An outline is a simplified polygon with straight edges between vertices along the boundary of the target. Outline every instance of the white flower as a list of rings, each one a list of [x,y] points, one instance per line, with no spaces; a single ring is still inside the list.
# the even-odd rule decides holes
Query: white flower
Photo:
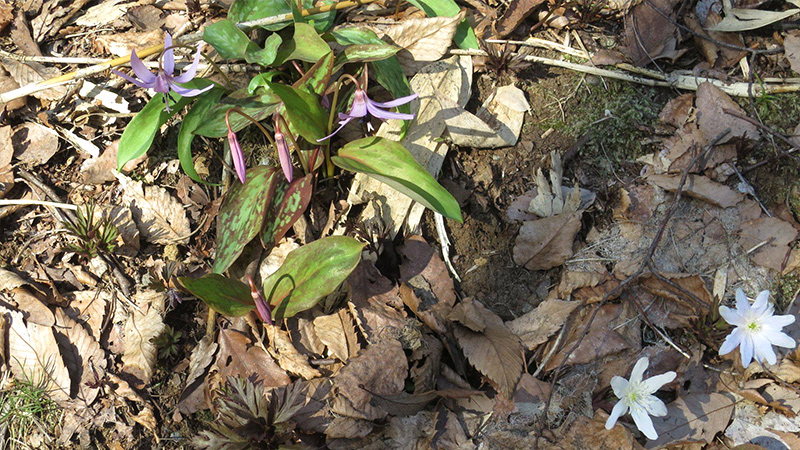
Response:
[[[649,416],[661,417],[667,415],[667,407],[660,399],[652,395],[664,385],[676,379],[676,373],[672,371],[643,380],[643,375],[649,364],[648,358],[644,357],[637,361],[631,373],[630,382],[619,376],[612,377],[611,383],[614,393],[620,400],[614,407],[605,425],[605,429],[611,429],[615,424],[618,418],[627,412],[629,408],[637,428],[649,439],[653,440],[659,438]]]
[[[742,363],[745,368],[749,365],[753,358],[760,363],[765,360],[772,365],[777,363],[776,355],[772,348],[773,344],[780,347],[793,348],[797,345],[793,339],[781,331],[782,328],[794,322],[796,317],[789,315],[774,315],[773,305],[769,303],[769,290],[761,291],[756,298],[755,303],[751,306],[745,294],[740,287],[736,292],[737,309],[733,310],[725,306],[720,306],[719,311],[725,321],[736,327],[726,339],[719,350],[720,355],[727,354],[740,345]]]

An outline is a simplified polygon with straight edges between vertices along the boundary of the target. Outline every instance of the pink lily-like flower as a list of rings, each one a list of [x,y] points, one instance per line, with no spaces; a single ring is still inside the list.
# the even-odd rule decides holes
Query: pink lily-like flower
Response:
[[[225,119],[228,130],[228,134],[227,136],[235,170],[239,179],[243,183],[245,182],[246,174],[246,164],[242,149],[238,141],[238,139],[235,133],[232,129],[229,122],[229,117],[231,110],[230,110],[225,114]]]
[[[350,112],[347,114],[339,113],[339,126],[334,132],[318,141],[319,142],[329,139],[338,132],[353,119],[360,119],[366,121],[367,126],[367,130],[371,132],[373,128],[370,121],[371,116],[383,120],[391,119],[410,120],[414,118],[414,114],[410,114],[387,111],[386,109],[402,105],[410,102],[418,97],[417,93],[387,102],[376,102],[370,99],[364,89],[356,88],[353,101]]]
[[[290,151],[285,138],[284,134],[277,130],[277,128],[274,136],[280,163],[287,181],[291,183],[293,179],[293,168],[291,162]]]
[[[253,299],[256,306],[256,313],[261,320],[271,325],[273,324],[270,305],[266,301],[260,291],[257,287],[252,277],[249,274],[245,276],[251,291],[251,296]]]
[[[213,88],[213,84],[204,88],[194,89],[181,87],[178,83],[186,83],[194,79],[197,73],[200,56],[200,48],[199,44],[192,63],[182,75],[174,76],[175,66],[175,60],[170,33],[165,33],[164,51],[162,55],[161,66],[157,74],[152,73],[139,58],[134,49],[131,54],[131,66],[138,79],[132,77],[112,69],[113,73],[140,87],[152,89],[159,93],[165,94],[165,99],[170,90],[184,97],[193,97],[201,94]],[[166,108],[169,112],[169,104]]]

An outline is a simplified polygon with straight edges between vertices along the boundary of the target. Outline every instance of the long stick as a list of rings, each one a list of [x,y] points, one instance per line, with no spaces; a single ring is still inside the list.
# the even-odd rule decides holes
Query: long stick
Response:
[[[106,61],[96,65],[70,72],[60,76],[34,83],[0,94],[0,103],[6,103],[15,99],[64,84],[75,79],[83,78],[130,62],[130,55]],[[302,16],[306,16],[338,10],[370,3],[377,0],[347,0],[327,5],[301,10]],[[285,14],[237,24],[239,28],[246,30],[255,27],[285,22],[293,19],[292,14]],[[164,48],[163,44],[136,51],[137,56],[142,58],[162,52]],[[194,33],[175,40],[182,45],[196,42],[202,39],[202,33]]]

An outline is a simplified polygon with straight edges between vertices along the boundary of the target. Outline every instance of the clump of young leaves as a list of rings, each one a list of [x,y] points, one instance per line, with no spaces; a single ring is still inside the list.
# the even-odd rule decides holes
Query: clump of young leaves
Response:
[[[0,393],[0,435],[0,448],[4,448],[4,442],[10,449],[28,447],[22,444],[30,434],[32,429],[38,429],[47,435],[51,434],[58,422],[61,412],[59,406],[48,396],[46,383],[37,382],[27,378],[19,381]]]
[[[183,331],[178,331],[167,325],[165,325],[164,329],[160,335],[152,339],[153,344],[159,349],[159,358],[164,359],[178,355],[180,349],[179,342],[183,335]]]
[[[479,40],[480,46],[487,54],[485,64],[486,68],[498,77],[509,72],[516,72],[526,68],[532,64],[525,60],[523,55],[515,54],[507,44],[500,45],[487,42],[483,40]]]
[[[278,448],[289,440],[294,427],[290,419],[303,405],[302,388],[294,384],[273,390],[267,398],[263,386],[248,379],[230,377],[227,382],[222,394],[215,402],[219,417],[211,425],[211,430],[202,431],[192,444],[201,449],[222,449],[227,450],[253,448]]]
[[[105,218],[95,221],[95,206],[92,201],[77,210],[76,219],[75,223],[66,222],[65,226],[68,233],[78,240],[77,244],[67,244],[64,249],[92,258],[96,256],[101,252],[106,252],[110,253],[114,250],[118,233],[116,226],[111,222],[109,218]]]

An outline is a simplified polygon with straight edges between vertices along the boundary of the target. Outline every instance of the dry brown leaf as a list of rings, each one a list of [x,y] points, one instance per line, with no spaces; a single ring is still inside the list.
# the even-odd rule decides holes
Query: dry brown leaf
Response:
[[[43,327],[32,322],[25,324],[21,312],[10,311],[7,316],[10,322],[8,326],[8,363],[15,378],[22,381],[29,380],[35,383],[40,383],[54,401],[61,403],[70,400],[70,375],[62,360],[62,356],[51,327]]]
[[[496,26],[498,38],[502,38],[510,34],[545,1],[543,0],[513,0],[510,4],[501,18],[497,22]]]
[[[57,308],[55,314],[57,326],[55,333],[56,339],[60,346],[63,358],[70,372],[72,381],[70,395],[86,405],[90,405],[95,399],[99,391],[99,380],[103,378],[107,362],[105,352],[96,339],[91,336],[84,327],[69,317],[62,308]]]
[[[5,93],[19,88],[20,86],[5,70],[3,65],[0,63],[0,93]],[[6,103],[0,102],[0,107],[8,111],[14,111],[26,105],[27,100],[27,96],[12,100]]]
[[[124,327],[123,356],[122,354],[123,371],[137,378],[141,385],[146,385],[154,373],[158,350],[157,346],[151,341],[164,331],[164,324],[158,307],[150,307],[143,312],[132,308]]]
[[[430,448],[437,449],[443,448],[430,443],[432,435],[436,432],[436,412],[432,411],[415,412],[413,415],[402,415],[402,417],[392,417],[389,421],[388,425],[384,432],[384,436],[387,438],[386,443],[387,448],[406,449]],[[441,427],[438,428],[443,431]]]
[[[351,439],[362,438],[370,434],[373,429],[373,425],[371,421],[349,417],[337,416],[330,423],[324,432],[328,440],[337,439]]]
[[[333,379],[335,396],[331,408],[334,413],[353,418],[371,420],[384,419],[389,412],[375,407],[370,404],[370,400],[373,395],[387,396],[396,395],[403,391],[405,380],[408,375],[408,363],[401,344],[396,340],[387,340],[369,346],[355,358],[351,359],[348,365],[342,368]]]
[[[106,313],[106,306],[111,298],[106,291],[91,290],[89,291],[75,291],[66,295],[70,306],[66,309],[66,313],[73,319],[85,326],[90,335],[98,339],[101,333],[101,329]]]
[[[368,343],[377,342],[384,339],[395,339],[401,334],[407,322],[402,300],[400,296],[398,288],[393,286],[391,290],[383,294],[377,295],[367,299],[356,296],[352,296],[348,304],[351,313],[356,320],[356,324]]]
[[[12,132],[11,126],[8,125],[0,127],[0,167],[3,167],[11,163],[12,157],[14,153],[14,148],[13,144],[11,140]]]
[[[661,110],[658,117],[663,122],[671,125],[677,128],[681,128],[690,118],[690,114],[694,106],[694,93],[686,93],[670,100]]]
[[[396,55],[402,66],[405,75],[412,75],[431,62],[436,61],[445,55],[452,42],[457,26],[464,18],[463,12],[453,17],[437,17],[410,19],[405,20],[398,24],[390,27],[385,31],[385,38],[391,43],[403,49]]]
[[[491,148],[512,146],[516,144],[521,130],[525,114],[530,108],[523,92],[518,88],[512,85],[500,87],[487,98],[476,114],[470,113],[446,96],[437,92],[436,97],[442,109],[442,117],[446,124],[448,133],[453,143],[460,146],[466,146],[478,148]]]
[[[514,391],[517,383],[523,371],[524,362],[523,357],[523,349],[518,337],[507,329],[499,317],[478,302],[471,299],[464,299],[462,303],[472,303],[477,311],[481,311],[481,315],[485,324],[483,332],[475,332],[466,327],[458,325],[454,328],[454,333],[469,362],[492,382],[500,392],[510,396]]]
[[[516,264],[525,266],[528,270],[546,270],[563,264],[573,253],[573,242],[581,226],[581,220],[582,212],[578,211],[570,214],[563,214],[532,221],[524,222],[516,239],[513,251],[513,259]]]
[[[676,302],[682,303],[688,306],[695,308],[700,312],[705,312],[711,307],[713,300],[705,282],[699,275],[679,274],[662,273],[661,276],[669,281],[665,281],[651,274],[638,278],[644,288],[654,295],[664,297]],[[686,294],[692,294],[694,298]]]
[[[157,244],[184,244],[188,243],[191,232],[189,221],[181,203],[163,188],[155,186],[144,186],[141,182],[135,181],[123,175],[117,175],[123,190],[122,202],[129,205],[135,221],[142,236],[149,242]]]
[[[302,380],[294,382],[301,385],[304,393],[304,400],[302,405],[298,411],[292,416],[292,421],[297,424],[298,429],[307,432],[323,433],[332,419],[328,402],[332,386],[332,382],[330,378],[319,378],[308,381]]]
[[[251,340],[244,333],[230,328],[219,331],[219,352],[217,358],[216,365],[219,369],[219,373],[224,381],[229,377],[237,377],[246,378],[263,385],[266,389],[288,385],[291,381],[285,371],[278,366],[272,356],[261,347],[253,344]]]
[[[119,57],[130,56],[132,50],[150,47],[163,42],[164,38],[164,33],[160,30],[153,30],[146,32],[140,32],[132,31],[123,33],[107,34],[97,35],[96,40],[102,49],[109,53]]]
[[[319,339],[314,330],[313,320],[305,317],[305,314],[301,313],[295,316],[297,319],[297,326],[289,326],[292,340],[295,344],[299,344],[301,352],[308,353],[319,356],[323,355],[326,348],[325,344]]]
[[[137,3],[124,3],[125,0],[108,0],[86,9],[87,10],[74,21],[79,26],[90,28],[97,28],[105,26],[114,21],[123,17],[127,9],[135,5]]]
[[[742,138],[757,140],[761,137],[756,126],[749,122],[726,113],[724,110],[732,111],[744,116],[746,115],[743,109],[727,94],[717,87],[705,81],[698,86],[695,103],[697,110],[697,120],[700,130],[709,142],[713,140],[727,128],[731,131],[718,143],[722,144],[736,138]]]
[[[682,189],[682,194],[691,196],[721,207],[726,208],[734,206],[738,203],[745,199],[744,195],[722,184],[715,182],[704,176],[694,175],[689,175]],[[672,192],[676,191],[680,183],[682,175],[678,174],[663,174],[661,175],[649,175],[645,178],[663,189]]]
[[[658,440],[648,441],[647,448],[661,448],[672,443],[691,441],[711,443],[715,436],[727,428],[733,412],[734,399],[728,394],[712,393],[710,394],[695,394],[682,397],[667,405],[667,414],[662,417],[653,417],[653,423],[658,435]]]
[[[780,365],[777,371],[776,375],[781,379],[789,383],[794,383],[800,380],[800,366],[795,362],[788,358],[784,358],[780,361]]]
[[[56,68],[52,67],[48,67],[36,62],[20,62],[10,59],[4,58],[2,61],[3,65],[10,75],[19,86],[23,86],[55,77],[60,76],[61,72]],[[37,98],[52,101],[56,101],[62,99],[67,93],[67,86],[63,85],[33,93],[32,95]]]
[[[574,421],[565,423],[564,435],[557,445],[546,450],[559,448],[582,449],[615,449],[638,450],[643,448],[636,440],[633,434],[628,428],[618,425],[606,430],[604,425],[609,416],[604,411],[600,410],[592,419],[582,415],[576,415]]]
[[[15,158],[25,165],[36,166],[46,163],[58,150],[59,146],[59,138],[57,133],[53,130],[40,124],[32,122],[28,122],[16,128],[12,137],[12,142],[15,149],[14,154]]]
[[[277,361],[279,366],[288,372],[302,377],[308,380],[321,376],[320,372],[310,366],[307,357],[299,353],[292,343],[287,333],[275,326],[265,326],[270,346],[269,349],[271,354]]]
[[[213,361],[219,347],[217,343],[213,341],[212,335],[205,335],[195,347],[192,351],[189,362],[188,374],[177,407],[180,413],[188,415],[204,408],[206,404],[204,392],[204,388],[207,370]]]
[[[340,309],[337,313],[316,317],[313,321],[315,333],[318,337],[328,348],[330,355],[335,357],[344,362],[355,356],[360,350],[352,317],[346,309]]]
[[[673,10],[678,1],[674,0],[657,0],[653,2],[640,3],[633,7],[630,13],[625,16],[625,44],[624,51],[633,61],[635,65],[642,66],[648,65],[654,60],[664,58],[674,60],[684,53],[685,49],[677,50],[678,36],[677,27],[667,18],[663,16],[662,12],[667,14],[674,20]]]
[[[800,35],[794,32],[789,32],[784,39],[784,48],[785,56],[788,60],[793,71],[800,74]]]
[[[580,303],[573,301],[566,301],[555,299],[542,301],[535,309],[505,324],[508,329],[519,337],[527,350],[532,350],[539,345],[547,341],[548,338],[562,327],[571,313]]]
[[[746,252],[750,255],[753,262],[761,266],[785,273],[792,271],[794,267],[783,265],[788,262],[793,263],[788,257],[792,244],[797,237],[798,231],[790,223],[775,217],[764,217],[742,223],[739,235],[739,243]]]
[[[136,224],[133,219],[131,208],[121,205],[99,205],[101,214],[96,215],[96,221],[104,220],[108,220],[116,227],[118,234],[116,241],[115,254],[125,256],[132,257],[137,255],[140,247],[139,236],[140,234]]]
[[[0,301],[7,298],[13,306],[22,313],[26,321],[29,321],[45,327],[52,327],[55,322],[55,318],[52,312],[42,300],[28,289],[24,287],[17,287],[7,294],[0,292]]]
[[[470,300],[468,301],[463,301],[453,307],[448,316],[448,319],[452,321],[457,322],[475,332],[481,332],[485,331],[487,324],[484,317],[485,308],[478,302]]]

